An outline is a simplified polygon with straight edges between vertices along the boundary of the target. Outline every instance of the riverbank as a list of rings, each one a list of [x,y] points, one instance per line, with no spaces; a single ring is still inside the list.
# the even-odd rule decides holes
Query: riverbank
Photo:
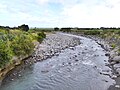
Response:
[[[103,49],[107,51],[106,56],[110,57],[109,58],[109,67],[110,65],[113,70],[114,70],[113,73],[114,74],[116,75],[116,78],[120,76],[120,71],[118,70],[120,67],[120,58],[118,50],[119,48],[116,46],[115,48],[111,47],[111,43],[112,41],[105,39],[103,39],[97,36],[87,36],[90,38],[96,41],[96,43],[98,43]]]
[[[17,62],[13,63],[10,63],[5,66],[3,70],[2,68],[0,71],[0,86],[2,82],[2,81],[5,77],[7,73],[8,73],[12,70],[17,66],[21,64],[22,64],[23,60],[31,56],[32,55],[28,55],[23,57],[22,57],[18,59],[19,58],[13,59]]]
[[[42,43],[37,46],[36,51],[32,56],[35,62],[44,60],[53,56],[58,55],[60,54],[58,53],[62,52],[60,51],[66,49],[67,48],[76,46],[80,44],[80,39],[78,38],[65,35],[61,34],[63,33],[56,32],[56,34],[48,34],[47,36]]]
[[[76,46],[80,44],[80,39],[78,38],[73,37],[65,35],[64,35],[61,33],[53,33],[55,34],[51,33],[47,33],[46,36],[46,37],[42,42],[41,44],[37,43],[36,42],[35,52],[30,56],[31,57],[27,59],[21,58],[21,60],[16,60],[20,62],[15,63],[17,64],[11,65],[8,67],[6,68],[9,68],[4,70],[6,71],[2,71],[4,72],[0,74],[2,74],[1,80],[2,82],[2,80],[7,73],[12,70],[13,72],[10,76],[11,76],[11,80],[14,80],[14,77],[18,75],[19,76],[21,76],[20,72],[19,74],[20,71],[17,72],[16,70],[15,73],[13,69],[16,69],[14,68],[22,63],[27,64],[33,64],[35,62],[41,61],[56,55],[56,56],[59,55],[60,51],[65,49],[71,47],[72,50],[72,47]],[[25,58],[27,57],[29,56],[25,56]]]
[[[120,89],[120,59],[119,44],[119,40],[114,38],[117,38],[115,37],[110,37],[110,36],[105,38],[101,38],[101,35],[86,35],[79,33],[79,34],[75,32],[70,33],[72,34],[82,36],[87,37],[95,41],[97,42],[95,43],[98,43],[106,52],[105,56],[106,55],[109,59],[108,62],[110,63],[106,63],[106,66],[110,67],[112,70],[112,74],[108,76],[111,78],[115,80],[116,82],[116,84],[110,86],[108,90],[116,90]],[[111,45],[116,44],[116,46],[114,47]],[[105,73],[100,73],[103,74]]]
[[[87,36],[90,38],[94,40],[100,45],[101,45],[101,47],[105,49],[107,51],[106,56],[110,57],[109,58],[109,63],[107,64],[106,65],[110,67],[112,70],[112,75],[111,73],[110,78],[114,79],[116,82],[115,84],[110,86],[108,90],[119,90],[120,88],[120,55],[118,51],[119,51],[118,44],[115,48],[111,47],[111,43],[113,43],[113,41],[109,39],[109,40],[105,38],[103,39],[97,36]],[[117,40],[116,43],[118,43]]]
[[[4,29],[0,29],[0,83],[3,80],[6,74],[17,66],[21,64],[25,59],[30,57],[34,51],[36,45],[36,41],[37,43],[41,43],[41,41],[47,36],[43,33],[45,32],[30,32],[24,31],[20,29],[9,29],[7,30],[3,28]]]

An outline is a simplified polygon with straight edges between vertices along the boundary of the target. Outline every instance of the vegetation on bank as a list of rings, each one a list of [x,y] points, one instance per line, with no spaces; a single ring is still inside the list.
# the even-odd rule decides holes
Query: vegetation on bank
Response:
[[[70,27],[66,27],[60,28],[57,27],[53,28],[34,28],[30,29],[30,32],[37,32],[41,31],[50,32],[54,32],[55,31],[56,32],[57,31],[70,33],[68,32],[73,33],[74,33],[74,32],[79,34],[88,35],[94,35],[102,38],[107,40],[107,42],[108,40],[110,44],[113,49],[117,47],[119,47],[120,48],[120,39],[119,41],[120,37],[120,27],[116,28],[117,27],[107,27],[93,28],[80,28],[76,27],[74,28]],[[120,49],[119,50],[120,53]]]
[[[4,68],[6,65],[11,63],[11,65],[14,61],[14,57],[20,58],[26,56],[27,56],[33,53],[35,46],[34,42],[35,43],[36,42],[40,42],[47,36],[43,33],[45,32],[30,32],[29,29],[28,25],[22,25],[17,28],[16,26],[16,29],[6,28],[0,28],[0,68]]]
[[[113,49],[117,47],[120,49],[120,30],[104,30],[99,36],[104,39],[108,41],[109,41],[109,43]],[[117,52],[120,53],[120,51]]]
[[[55,26],[54,31],[60,31],[70,33],[75,33],[85,35],[92,35],[100,37],[108,41],[112,48],[113,49],[115,49],[117,47],[118,48],[118,52],[120,55],[120,27],[116,28],[117,27],[107,27],[93,28],[77,28],[79,27],[71,28],[72,27],[60,28],[56,27]]]
[[[88,35],[90,35],[97,36],[102,38],[108,41],[110,45],[112,48],[113,49],[115,49],[117,46],[119,55],[120,53],[120,29],[114,29],[116,28],[112,29],[113,28],[109,29],[105,28],[107,29],[99,29],[85,30],[77,30],[75,29],[71,31],[79,34]]]

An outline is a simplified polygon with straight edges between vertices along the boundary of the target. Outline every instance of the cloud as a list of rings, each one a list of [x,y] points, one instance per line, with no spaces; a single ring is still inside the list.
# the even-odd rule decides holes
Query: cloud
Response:
[[[65,24],[63,25],[70,26],[86,27],[94,27],[109,26],[116,26],[116,27],[120,26],[120,17],[119,19],[120,14],[119,9],[120,11],[120,4],[118,3],[120,0],[117,0],[117,1],[113,3],[113,0],[109,0],[98,4],[92,3],[79,3],[75,5],[70,8],[64,8],[63,13],[62,11],[63,16],[67,17],[64,20]],[[112,5],[115,7],[111,7],[113,8],[106,6],[108,5]],[[108,2],[110,3],[105,3]],[[112,2],[109,2],[110,1]]]
[[[0,4],[0,13],[3,13],[7,11],[7,6],[3,4]]]
[[[50,0],[37,0],[37,2],[41,5],[47,4]]]
[[[91,27],[112,26],[116,26],[116,27],[120,26],[120,17],[119,19],[120,14],[119,9],[120,11],[120,0],[34,0],[28,1],[30,0],[23,1],[19,1],[19,4],[17,0],[13,0],[14,2],[15,3],[11,3],[8,1],[4,1],[4,3],[1,3],[0,6],[0,17],[3,17],[1,18],[0,19],[0,24],[8,25],[12,25],[12,26],[25,23],[30,25],[31,26],[36,26],[40,27],[44,26],[49,27],[57,27],[55,26],[62,27],[68,26],[75,27]]]
[[[37,0],[37,2],[41,5],[43,5],[51,3],[58,3],[64,6],[64,7],[69,6],[71,6],[77,3],[79,0]]]

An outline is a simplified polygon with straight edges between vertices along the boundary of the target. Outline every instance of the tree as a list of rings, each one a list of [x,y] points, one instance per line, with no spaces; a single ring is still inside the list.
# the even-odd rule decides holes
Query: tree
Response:
[[[59,28],[57,27],[54,28],[55,31],[59,31]]]
[[[20,29],[27,32],[29,30],[29,26],[24,24],[20,26],[17,27]]]
[[[69,27],[67,28],[61,28],[60,32],[61,31],[66,32],[71,32],[71,29],[73,29]]]

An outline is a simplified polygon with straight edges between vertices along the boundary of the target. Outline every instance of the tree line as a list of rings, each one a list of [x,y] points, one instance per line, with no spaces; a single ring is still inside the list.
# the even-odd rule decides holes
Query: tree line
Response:
[[[0,29],[10,30],[10,29],[14,30],[15,29],[19,29],[24,31],[28,31],[29,30],[29,26],[24,24],[21,25],[17,27],[13,27],[5,26],[0,26]]]
[[[94,28],[82,28],[74,27],[76,28],[69,27],[61,28],[55,27],[54,30],[57,31],[63,31],[64,33],[64,31],[68,32],[72,30],[72,29],[81,30],[109,30],[107,29],[114,30],[120,30],[120,27],[116,28],[118,27],[106,27]]]

